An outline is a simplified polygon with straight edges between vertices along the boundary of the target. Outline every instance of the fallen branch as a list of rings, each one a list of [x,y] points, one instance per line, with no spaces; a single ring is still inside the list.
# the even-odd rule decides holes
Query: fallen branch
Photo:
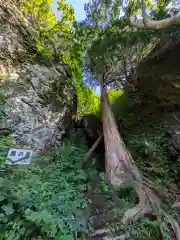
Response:
[[[174,113],[172,113],[172,114],[176,121],[180,124],[180,121]]]
[[[101,141],[103,137],[103,135],[101,135],[94,143],[92,146],[85,155],[84,160],[85,163],[90,157],[97,147]]]

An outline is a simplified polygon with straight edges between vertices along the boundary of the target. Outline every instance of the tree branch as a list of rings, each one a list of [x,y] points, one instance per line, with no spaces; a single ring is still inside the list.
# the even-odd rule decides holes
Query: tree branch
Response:
[[[146,28],[150,29],[155,30],[163,29],[173,25],[177,25],[180,24],[180,13],[177,14],[177,15],[167,18],[166,18],[162,20],[152,20],[147,16],[146,9],[145,0],[141,0],[141,4],[142,14],[143,20],[137,21],[138,22],[133,22],[132,25],[141,28]]]

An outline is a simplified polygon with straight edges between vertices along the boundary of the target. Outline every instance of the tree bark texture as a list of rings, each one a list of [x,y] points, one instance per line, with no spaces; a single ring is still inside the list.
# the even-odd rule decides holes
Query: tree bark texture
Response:
[[[136,166],[134,161],[130,153],[126,147],[120,135],[115,119],[113,112],[112,112],[106,88],[104,86],[104,82],[103,75],[102,73],[101,80],[101,104],[102,112],[103,128],[105,148],[106,164],[106,169],[107,175],[109,180],[112,185],[118,186],[127,181],[127,179],[135,179],[139,182],[143,181],[142,180],[141,174]]]

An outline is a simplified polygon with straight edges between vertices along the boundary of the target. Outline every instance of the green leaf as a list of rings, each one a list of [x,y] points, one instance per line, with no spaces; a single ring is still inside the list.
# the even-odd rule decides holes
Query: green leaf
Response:
[[[4,196],[0,196],[0,202],[6,199],[5,198]]]
[[[108,192],[109,190],[109,189],[108,185],[103,185],[103,190],[104,192]]]
[[[7,204],[9,205],[3,205],[2,208],[4,211],[6,215],[11,215],[15,212],[14,211],[12,204]]]
[[[60,236],[54,239],[57,240],[70,240],[74,239],[73,236],[74,235],[68,235],[64,236]]]

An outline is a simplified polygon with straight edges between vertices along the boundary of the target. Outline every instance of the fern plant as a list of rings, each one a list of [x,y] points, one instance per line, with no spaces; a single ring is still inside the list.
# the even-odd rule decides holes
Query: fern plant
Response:
[[[1,172],[0,183],[0,189],[1,193],[0,202],[0,239],[10,240],[21,239],[32,239],[39,236],[43,239],[56,239],[60,240],[77,239],[80,234],[85,234],[88,228],[87,219],[85,212],[87,207],[87,202],[84,197],[84,192],[86,188],[86,175],[81,167],[84,154],[83,149],[78,148],[77,144],[73,143],[72,140],[65,143],[54,155],[49,157],[45,156],[37,161],[46,161],[50,164],[43,168],[36,166],[25,169],[20,167],[12,168],[8,168]]]

